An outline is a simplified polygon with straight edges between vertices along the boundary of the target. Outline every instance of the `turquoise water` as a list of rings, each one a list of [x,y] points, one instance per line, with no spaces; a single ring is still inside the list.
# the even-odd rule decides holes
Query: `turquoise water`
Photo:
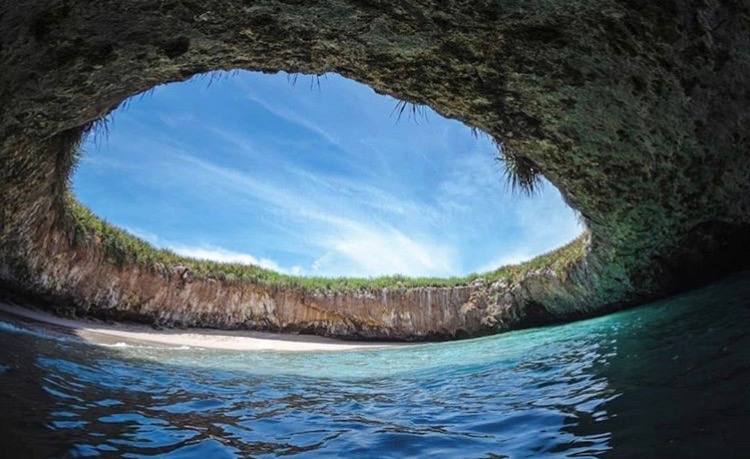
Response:
[[[0,450],[8,457],[278,457],[580,457],[750,457],[750,276],[749,272],[702,289],[622,313],[568,325],[521,331],[483,339],[409,347],[400,349],[298,354],[271,352],[230,352],[126,345],[94,346],[4,318],[0,322],[0,432]]]

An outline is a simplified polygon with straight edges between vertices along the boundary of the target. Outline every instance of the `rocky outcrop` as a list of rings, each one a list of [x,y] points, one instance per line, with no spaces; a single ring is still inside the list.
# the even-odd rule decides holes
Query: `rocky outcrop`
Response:
[[[179,327],[197,326],[230,329],[238,328],[295,333],[311,333],[353,339],[394,339],[403,340],[440,339],[484,335],[495,331],[547,322],[549,318],[536,311],[527,311],[534,299],[547,290],[556,291],[559,296],[574,283],[563,281],[563,274],[550,267],[529,270],[515,282],[503,278],[490,282],[481,277],[467,284],[447,287],[368,287],[343,289],[325,288],[312,289],[293,285],[269,285],[197,275],[184,265],[164,265],[150,266],[131,259],[123,263],[114,263],[94,237],[81,244],[72,244],[66,233],[54,231],[46,236],[44,249],[28,254],[24,260],[25,269],[32,267],[23,281],[5,282],[6,295],[35,293],[59,314],[71,316],[95,316],[111,320],[148,322],[158,326]],[[584,246],[577,240],[572,246],[575,252]],[[569,292],[568,300],[579,301],[575,292]]]
[[[312,332],[343,337],[416,339],[475,335],[604,312],[686,288],[746,265],[750,257],[750,84],[750,5],[743,1],[685,0],[573,0],[566,2],[499,0],[464,2],[331,0],[327,2],[210,0],[121,1],[96,3],[61,0],[35,0],[0,4],[0,278],[4,291],[36,295],[90,314],[174,324]],[[199,277],[188,282],[170,266],[160,272],[144,268],[135,259],[119,265],[110,263],[96,242],[78,243],[66,222],[64,192],[73,163],[76,144],[89,127],[129,97],[160,84],[212,70],[233,68],[311,73],[336,72],[406,101],[428,105],[445,116],[456,118],[491,135],[560,188],[569,204],[580,212],[590,231],[583,257],[559,269],[533,270],[507,282],[478,281],[459,287],[368,289],[340,292],[246,284]]]

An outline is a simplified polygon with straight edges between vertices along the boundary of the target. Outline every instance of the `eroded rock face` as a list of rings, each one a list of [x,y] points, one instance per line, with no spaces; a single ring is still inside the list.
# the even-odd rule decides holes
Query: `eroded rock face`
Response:
[[[468,336],[599,313],[663,295],[747,265],[750,255],[750,4],[742,1],[541,0],[437,1],[334,0],[323,2],[292,1],[184,0],[88,2],[55,0],[4,2],[0,7],[0,276],[4,290],[36,295],[90,314],[174,324],[312,332],[342,337],[411,339]],[[511,283],[483,282],[459,287],[354,291],[342,293],[273,288],[197,278],[187,282],[169,266],[161,273],[143,269],[134,261],[119,267],[107,262],[100,246],[76,244],[65,221],[62,194],[73,162],[73,148],[92,121],[102,118],[128,97],[157,85],[212,70],[234,68],[312,73],[336,72],[399,98],[430,106],[440,113],[482,129],[534,163],[562,191],[569,204],[580,211],[590,231],[585,257],[560,271],[532,271]]]

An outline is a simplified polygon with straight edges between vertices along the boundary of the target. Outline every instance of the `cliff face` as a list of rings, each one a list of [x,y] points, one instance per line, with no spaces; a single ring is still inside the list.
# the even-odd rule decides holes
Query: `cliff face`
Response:
[[[548,322],[549,318],[530,308],[537,306],[532,299],[552,292],[559,298],[580,304],[579,291],[571,290],[570,272],[562,273],[550,266],[527,271],[518,281],[477,279],[468,284],[446,287],[368,287],[336,290],[331,288],[312,289],[291,285],[264,285],[243,281],[231,281],[195,275],[186,267],[177,264],[154,267],[130,260],[124,263],[114,263],[95,237],[82,244],[72,244],[67,235],[53,230],[42,239],[44,247],[26,255],[23,261],[27,275],[3,286],[13,294],[22,285],[22,291],[39,294],[59,314],[81,316],[89,315],[121,321],[142,321],[165,326],[197,326],[232,329],[241,328],[270,331],[311,333],[353,339],[389,339],[404,340],[441,339],[483,335],[496,331]],[[583,242],[576,242],[571,250],[580,252]],[[574,308],[568,314],[573,316],[581,313]]]
[[[474,335],[604,312],[675,291],[747,265],[750,255],[750,5],[742,1],[573,0],[566,2],[499,0],[460,2],[340,0],[325,2],[210,0],[121,1],[108,3],[35,0],[0,6],[0,250],[0,279],[4,290],[35,295],[90,314],[176,324],[312,332],[345,337],[417,339]],[[570,205],[580,211],[590,231],[582,257],[556,269],[536,269],[509,281],[481,281],[458,287],[365,289],[340,292],[201,279],[183,282],[173,265],[160,270],[147,269],[135,259],[118,265],[109,262],[98,242],[77,243],[65,218],[64,189],[74,158],[74,146],[89,126],[131,96],[157,85],[212,70],[236,68],[312,73],[337,72],[399,98],[421,104],[487,132],[557,185]]]

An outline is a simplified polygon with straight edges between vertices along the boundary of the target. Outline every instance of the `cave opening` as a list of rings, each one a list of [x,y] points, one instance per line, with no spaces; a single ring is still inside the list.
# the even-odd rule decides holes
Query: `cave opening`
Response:
[[[77,198],[100,217],[152,245],[184,256],[222,263],[256,266],[286,275],[312,277],[360,277],[393,276],[456,278],[495,270],[504,265],[522,262],[566,244],[582,232],[582,224],[552,184],[541,178],[530,195],[517,188],[519,179],[507,179],[513,167],[492,138],[455,120],[445,118],[429,108],[378,94],[367,86],[333,73],[319,76],[239,71],[205,73],[185,82],[163,85],[126,101],[85,138],[71,184]]]
[[[688,289],[747,266],[750,229],[750,106],[746,82],[750,73],[747,2],[302,1],[157,1],[80,2],[45,0],[0,5],[0,226],[0,403],[3,407],[0,449],[31,457],[96,456],[237,457],[241,456],[494,457],[556,455],[598,457],[736,457],[748,450],[750,279],[746,271],[696,291]],[[475,268],[455,262],[456,277],[324,278],[291,269],[313,267],[316,256],[295,260],[256,250],[271,247],[269,235],[282,234],[286,251],[318,232],[309,222],[278,221],[290,208],[352,231],[340,215],[369,217],[355,228],[389,225],[411,240],[426,240],[409,222],[440,244],[450,240],[452,219],[464,235],[499,217],[503,170],[495,160],[499,146],[513,183],[528,190],[542,173],[580,214],[587,228],[583,236],[553,252],[482,275],[461,275]],[[403,118],[385,137],[407,151],[386,159],[387,148],[326,152],[332,143],[361,138],[351,116],[334,123],[340,131],[303,155],[289,143],[309,146],[299,122],[272,136],[282,148],[238,148],[225,139],[222,150],[210,128],[251,119],[225,112],[248,102],[236,95],[202,111],[225,119],[173,120],[183,130],[168,132],[154,107],[182,85],[159,86],[218,69],[281,70],[321,75],[333,71],[407,102],[388,101],[382,119]],[[493,136],[460,142],[450,134],[451,151],[418,150],[417,139],[441,142],[441,137],[414,133],[426,123],[417,104]],[[205,249],[204,243],[278,264],[279,270],[187,258],[175,253],[174,242]],[[71,175],[82,135],[129,97],[155,87],[152,97],[132,100],[131,111],[116,111],[108,142],[87,141],[75,176]],[[202,242],[167,232],[170,220],[174,227],[276,225]],[[498,228],[463,242],[479,257],[505,254],[491,243],[505,239]],[[439,179],[448,170],[477,185],[476,177],[493,177],[471,194],[457,180]],[[297,82],[309,104],[317,98],[318,79],[301,76]],[[437,226],[416,195],[459,210],[440,212]],[[343,231],[322,239],[350,251],[357,248]],[[269,129],[257,121],[240,143],[258,142]],[[561,224],[545,212],[538,228],[560,233]],[[161,227],[120,218],[129,214],[156,216]],[[388,240],[381,245],[406,258],[411,246]],[[434,346],[393,343],[482,337]],[[128,130],[128,115],[148,111],[139,128]],[[512,208],[531,208],[542,199],[514,198]],[[336,96],[339,90],[327,90],[331,77],[320,79],[321,94]],[[372,257],[395,271],[407,271],[384,256]],[[344,196],[357,212],[333,206]],[[589,320],[577,320],[640,305],[645,306]],[[473,153],[488,160],[464,169]],[[427,248],[422,253],[446,260],[444,253]],[[146,241],[149,229],[155,236],[159,251]],[[239,241],[259,241],[258,247],[231,245]],[[208,99],[228,80],[217,79]],[[415,274],[450,276],[438,270]],[[430,129],[443,122],[428,116]],[[373,117],[372,104],[359,103]]]

